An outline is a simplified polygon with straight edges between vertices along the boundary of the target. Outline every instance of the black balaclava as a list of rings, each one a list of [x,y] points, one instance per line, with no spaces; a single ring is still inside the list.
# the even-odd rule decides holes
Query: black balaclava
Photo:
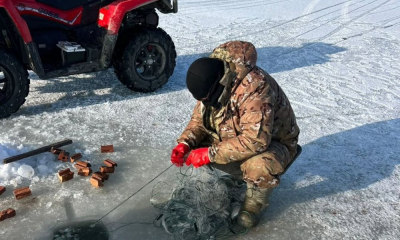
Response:
[[[186,82],[188,90],[192,93],[193,97],[198,100],[203,102],[204,105],[208,106],[212,106],[216,108],[220,107],[218,100],[223,91],[224,86],[219,83],[223,76],[225,71],[224,62],[221,60],[213,58],[200,58],[193,62],[190,66],[187,73]]]

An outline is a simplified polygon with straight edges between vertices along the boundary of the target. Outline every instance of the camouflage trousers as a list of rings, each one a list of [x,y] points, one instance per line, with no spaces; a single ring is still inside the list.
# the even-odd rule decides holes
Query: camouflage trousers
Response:
[[[273,188],[279,185],[280,181],[280,176],[288,169],[286,169],[293,160],[292,156],[286,146],[276,141],[272,141],[266,151],[260,154],[243,161],[233,162],[226,164],[220,164],[212,163],[211,166],[229,174],[238,179],[242,179],[253,186],[261,188]]]

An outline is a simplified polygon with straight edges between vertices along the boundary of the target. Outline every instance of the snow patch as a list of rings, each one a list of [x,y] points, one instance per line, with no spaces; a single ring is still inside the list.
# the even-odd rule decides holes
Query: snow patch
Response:
[[[26,181],[31,182],[44,182],[49,180],[49,177],[53,178],[53,176],[61,166],[61,165],[66,163],[58,162],[53,154],[49,153],[44,153],[39,155],[34,156],[15,162],[0,165],[0,185],[3,186],[11,185],[16,187]],[[34,149],[23,146],[25,145],[12,146],[9,144],[0,144],[0,160],[23,153]]]

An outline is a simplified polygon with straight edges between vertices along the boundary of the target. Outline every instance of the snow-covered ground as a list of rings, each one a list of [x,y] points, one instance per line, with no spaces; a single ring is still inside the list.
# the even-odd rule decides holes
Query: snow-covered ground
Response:
[[[154,93],[146,94],[132,92],[119,83],[112,70],[41,81],[31,72],[31,91],[26,103],[16,115],[0,121],[0,160],[8,156],[67,138],[74,140],[74,144],[65,148],[71,152],[80,152],[97,168],[105,158],[111,158],[120,164],[102,189],[92,189],[87,178],[75,176],[74,180],[62,184],[58,182],[54,172],[72,165],[59,163],[51,154],[44,154],[11,165],[0,165],[0,185],[5,185],[7,190],[0,198],[0,211],[9,207],[17,209],[17,216],[0,223],[0,239],[44,239],[52,237],[52,228],[71,222],[98,219],[147,183],[170,165],[169,155],[176,139],[188,121],[195,102],[185,87],[185,74],[189,64],[197,58],[206,55],[219,44],[229,40],[243,40],[253,42],[258,50],[258,65],[267,70],[280,84],[292,102],[301,130],[300,143],[303,147],[303,153],[282,178],[282,184],[274,192],[271,203],[260,225],[249,233],[236,239],[399,239],[400,232],[400,0],[253,0],[245,1],[179,0],[179,14],[171,15],[160,15],[160,24],[174,39],[178,55],[176,69],[168,84]],[[154,184],[150,184],[102,220],[110,232],[125,223],[139,222],[112,232],[111,239],[173,239],[162,230],[150,224],[158,214],[149,203],[150,193]],[[16,202],[12,195],[13,188],[30,185],[34,196]],[[110,154],[99,154],[99,148],[105,144],[114,144],[117,152]],[[174,178],[177,169],[171,167],[154,182]]]

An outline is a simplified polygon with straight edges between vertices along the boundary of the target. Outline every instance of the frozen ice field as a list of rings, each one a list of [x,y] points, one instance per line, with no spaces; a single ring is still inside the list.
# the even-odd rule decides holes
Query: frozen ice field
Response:
[[[40,81],[35,74],[31,73],[31,90],[26,103],[16,115],[0,121],[0,159],[67,138],[73,139],[74,144],[64,148],[73,153],[80,151],[97,169],[105,158],[110,158],[120,164],[102,189],[94,189],[87,178],[77,176],[71,181],[61,184],[54,173],[70,165],[60,163],[50,154],[43,154],[11,165],[0,165],[0,185],[5,185],[7,190],[0,198],[0,209],[15,208],[18,216],[0,223],[0,239],[53,239],[53,228],[73,222],[98,219],[171,165],[169,156],[177,138],[187,123],[195,102],[185,87],[185,75],[189,64],[197,58],[208,54],[218,45],[229,40],[243,40],[253,42],[258,50],[258,65],[264,68],[277,80],[288,96],[296,113],[301,131],[300,143],[303,147],[303,153],[282,178],[282,183],[272,196],[270,208],[266,211],[261,224],[245,236],[234,237],[241,240],[276,239],[398,239],[400,235],[400,0],[251,0],[247,1],[197,0],[179,0],[179,14],[171,15],[160,15],[160,24],[173,38],[178,53],[176,70],[170,80],[163,88],[148,94],[132,92],[119,83],[112,70]],[[166,232],[150,224],[158,214],[148,201],[154,184],[150,184],[102,220],[114,239],[173,239]],[[16,186],[30,186],[34,196],[20,201],[13,200],[12,191]],[[173,166],[153,182],[174,178],[177,170]],[[110,154],[99,154],[100,145],[114,144],[117,152]],[[124,223],[137,223],[113,231]]]

